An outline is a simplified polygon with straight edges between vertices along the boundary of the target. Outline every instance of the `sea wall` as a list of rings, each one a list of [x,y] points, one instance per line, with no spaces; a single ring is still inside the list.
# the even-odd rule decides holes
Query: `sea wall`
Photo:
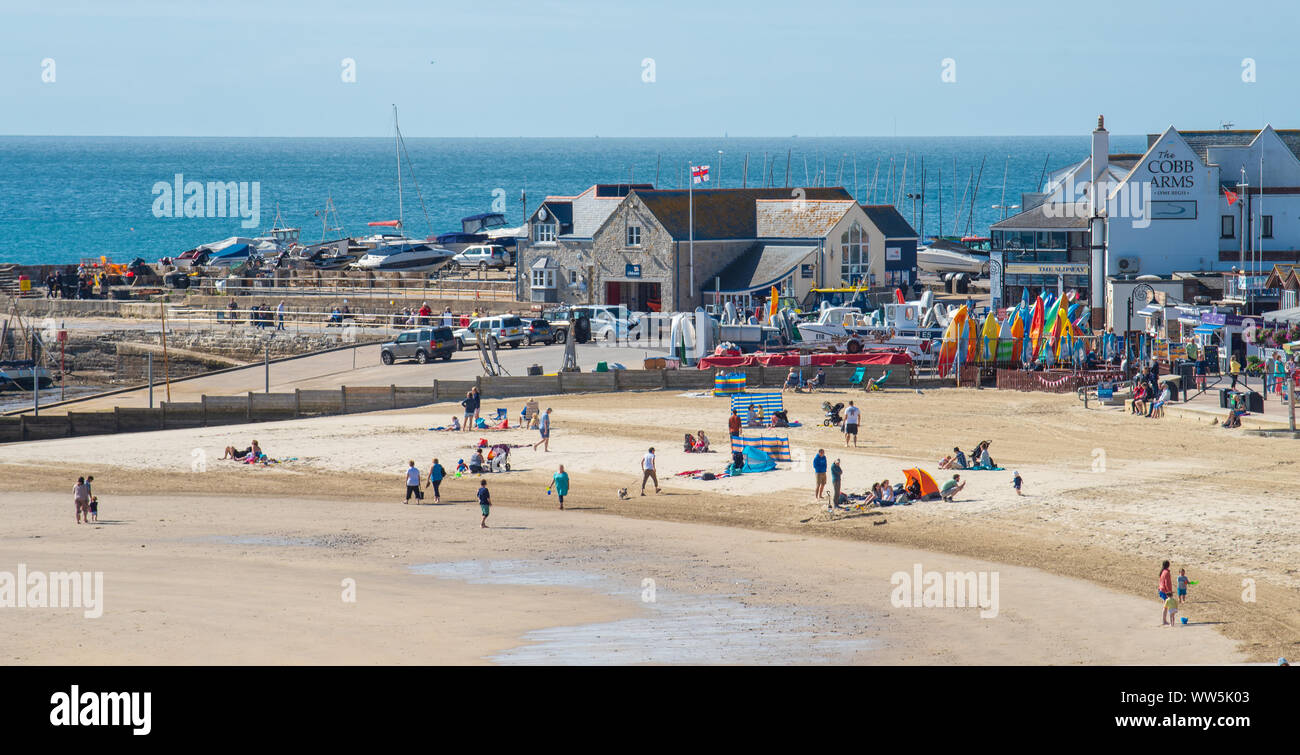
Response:
[[[534,376],[479,377],[472,380],[434,380],[430,386],[343,386],[336,390],[297,390],[292,393],[248,393],[243,395],[203,396],[199,402],[163,402],[153,409],[120,407],[107,411],[0,417],[0,444],[65,437],[225,425],[412,408],[446,402],[459,402],[472,387],[478,387],[485,401],[560,394],[658,390],[689,391],[713,390],[713,370],[682,370],[626,370]],[[727,371],[747,373],[747,388],[779,388],[785,379],[787,368],[751,367]],[[828,387],[846,388],[853,374],[854,366],[826,368]],[[912,384],[907,370],[895,370],[885,384],[894,388]],[[884,374],[881,366],[868,366],[864,383]]]

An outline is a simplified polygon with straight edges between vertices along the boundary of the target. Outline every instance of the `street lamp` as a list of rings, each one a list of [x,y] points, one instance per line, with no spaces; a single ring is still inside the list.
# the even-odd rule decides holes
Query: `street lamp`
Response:
[[[916,225],[916,204],[917,200],[921,199],[922,195],[919,193],[908,192],[904,196],[908,199],[912,200],[912,224],[914,228]]]
[[[1142,299],[1143,303],[1154,298],[1155,294],[1154,288],[1147,283],[1138,283],[1132,290],[1128,298],[1127,317],[1127,322],[1125,334],[1126,348],[1126,357],[1129,357],[1130,369],[1132,366],[1132,360],[1131,356],[1132,346],[1130,339],[1132,319],[1134,312],[1135,299],[1138,293],[1142,291]],[[1129,377],[1126,373],[1125,378]]]

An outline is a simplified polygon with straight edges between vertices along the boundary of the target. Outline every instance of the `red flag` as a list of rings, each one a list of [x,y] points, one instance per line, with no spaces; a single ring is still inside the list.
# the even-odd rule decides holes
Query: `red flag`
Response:
[[[1238,199],[1238,195],[1234,192],[1225,188],[1224,192],[1230,206],[1235,203]]]
[[[898,304],[904,304],[905,302],[904,294],[902,293],[901,289],[897,288],[895,290],[895,297]]]

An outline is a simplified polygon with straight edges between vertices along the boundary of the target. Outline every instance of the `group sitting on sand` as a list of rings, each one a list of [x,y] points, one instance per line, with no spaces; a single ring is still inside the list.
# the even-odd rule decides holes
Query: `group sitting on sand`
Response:
[[[985,440],[978,443],[970,453],[968,462],[967,456],[958,447],[954,447],[952,455],[945,456],[938,464],[939,468],[944,469],[971,470],[1000,470],[989,454],[989,448],[991,441]]]
[[[255,461],[265,456],[265,454],[259,445],[257,439],[251,440],[251,446],[243,450],[240,450],[233,446],[226,446],[222,460],[229,459],[239,461]]]
[[[703,430],[699,430],[695,436],[687,432],[684,437],[683,451],[687,453],[705,453],[710,451],[709,445],[709,441]]]

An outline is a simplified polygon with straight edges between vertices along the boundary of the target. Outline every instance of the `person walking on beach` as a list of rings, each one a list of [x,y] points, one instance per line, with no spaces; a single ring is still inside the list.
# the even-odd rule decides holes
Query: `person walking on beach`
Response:
[[[1161,600],[1163,605],[1162,616],[1162,625],[1169,625],[1169,610],[1167,601],[1173,597],[1173,593],[1172,580],[1170,570],[1170,562],[1166,559],[1162,564],[1158,580],[1158,595]]]
[[[733,409],[728,420],[728,428],[729,434],[732,438],[741,436],[741,420],[737,412]]]
[[[488,528],[486,522],[489,515],[491,506],[490,494],[486,480],[480,480],[480,485],[477,494],[482,516],[481,523],[481,528]]]
[[[1012,483],[1017,495],[1019,496],[1023,496],[1022,487],[1023,481],[1018,471],[1014,471]]]
[[[655,449],[650,447],[644,457],[641,464],[643,473],[643,477],[641,485],[641,495],[645,497],[645,485],[647,480],[653,480],[656,493],[660,493],[660,489],[657,477]]]
[[[564,499],[569,490],[569,477],[562,463],[558,468],[558,472],[554,474],[551,485],[549,489],[553,488],[559,500],[559,509],[564,510]]]
[[[828,462],[824,449],[819,449],[813,461],[813,467],[816,485],[815,490],[815,497],[819,499],[823,496],[826,484]]]
[[[541,415],[538,428],[540,435],[540,439],[537,443],[533,444],[533,449],[537,450],[538,446],[544,446],[544,451],[549,452],[549,438],[551,426],[550,416],[552,410],[548,407],[545,412]]]
[[[860,420],[860,409],[856,407],[854,402],[850,400],[849,405],[844,414],[844,424],[845,446],[848,447],[850,437],[852,438],[854,447],[858,447],[857,437]]]
[[[408,504],[414,495],[418,504],[422,495],[420,488],[421,476],[420,470],[415,465],[415,461],[411,460],[405,474],[406,486],[406,496],[404,502]]]
[[[78,524],[82,523],[82,518],[85,514],[88,524],[88,506],[90,498],[90,490],[87,485],[84,477],[79,477],[73,491],[74,499],[74,505],[76,520]]]
[[[432,485],[435,497],[435,503],[440,503],[440,484],[446,476],[445,470],[440,464],[438,458],[433,458],[429,472],[426,487]]]

